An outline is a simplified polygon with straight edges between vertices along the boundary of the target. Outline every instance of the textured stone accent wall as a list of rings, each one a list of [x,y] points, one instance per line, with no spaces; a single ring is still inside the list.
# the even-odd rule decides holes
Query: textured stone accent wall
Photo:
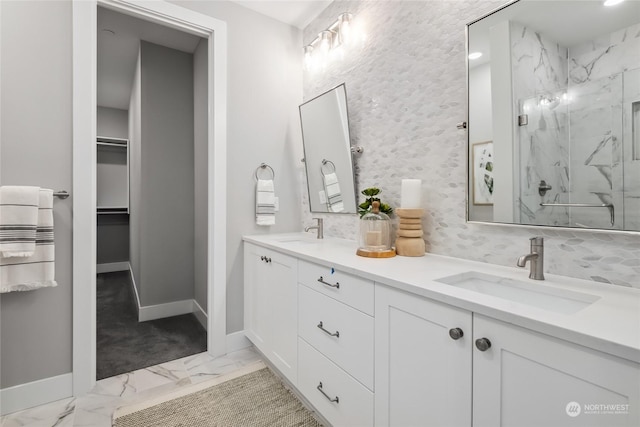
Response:
[[[400,202],[401,178],[419,178],[423,180],[423,200],[426,212],[423,224],[428,252],[496,264],[514,266],[517,256],[528,252],[530,236],[542,235],[546,239],[545,269],[548,273],[640,288],[640,236],[579,230],[569,231],[546,228],[469,224],[465,221],[466,149],[466,133],[455,128],[466,116],[465,24],[500,6],[500,1],[334,1],[304,31],[303,43],[308,43],[343,12],[348,11],[364,22],[368,37],[362,49],[350,52],[341,62],[332,62],[324,72],[304,73],[304,99],[309,99],[341,83],[346,82],[352,144],[363,145],[365,152],[356,159],[357,186],[359,190],[372,186],[381,187],[382,200],[396,207]],[[301,169],[299,187],[303,202],[303,222],[310,225],[312,216],[324,216],[326,234],[356,240],[358,229],[358,215],[309,214],[304,173]]]

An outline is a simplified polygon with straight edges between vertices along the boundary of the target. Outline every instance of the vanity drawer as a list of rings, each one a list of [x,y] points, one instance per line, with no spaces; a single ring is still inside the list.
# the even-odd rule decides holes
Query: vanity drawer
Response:
[[[372,392],[350,376],[336,365],[299,337],[298,342],[299,365],[298,380],[298,387],[301,392],[318,411],[335,427],[342,426],[354,427],[365,426],[373,426],[374,397]],[[338,399],[332,403],[331,399]],[[322,383],[321,390],[318,388]]]
[[[373,350],[374,346],[374,318],[311,289],[304,285],[299,285],[298,296],[298,335],[372,391],[374,386]]]
[[[350,274],[344,273],[334,268],[311,263],[300,260],[298,270],[298,281],[317,291],[347,304],[363,312],[373,316],[374,312],[374,287],[373,282]]]

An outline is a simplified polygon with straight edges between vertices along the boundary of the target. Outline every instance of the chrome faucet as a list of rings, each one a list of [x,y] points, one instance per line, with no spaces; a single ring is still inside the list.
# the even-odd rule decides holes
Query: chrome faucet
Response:
[[[317,229],[317,239],[323,239],[323,219],[321,218],[312,218],[316,220],[317,220],[317,225],[306,227],[304,228],[305,232],[307,232],[314,229]]]
[[[529,278],[535,280],[544,280],[544,252],[543,237],[532,237],[530,240],[530,253],[519,257],[517,261],[517,267],[525,267],[528,260],[530,263],[530,273]]]

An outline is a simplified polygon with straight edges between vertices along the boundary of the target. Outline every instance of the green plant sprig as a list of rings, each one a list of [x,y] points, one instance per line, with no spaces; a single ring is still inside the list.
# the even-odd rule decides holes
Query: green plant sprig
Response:
[[[378,197],[375,197],[382,191],[375,187],[365,189],[360,193],[368,197],[364,202],[359,204],[359,208],[358,211],[361,218],[367,213],[371,211],[372,203],[375,201],[381,202],[380,203],[379,211],[384,213],[388,215],[393,215],[393,208],[389,205],[385,203],[382,203]]]

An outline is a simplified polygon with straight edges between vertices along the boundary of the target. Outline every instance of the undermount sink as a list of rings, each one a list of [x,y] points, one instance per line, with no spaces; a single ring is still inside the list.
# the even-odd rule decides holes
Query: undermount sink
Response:
[[[314,237],[305,238],[307,237],[303,237],[291,236],[293,237],[288,237],[276,240],[278,241],[276,242],[283,243],[294,243],[311,244],[316,243],[316,242],[321,239],[312,238]]]
[[[539,284],[529,283],[473,271],[462,273],[438,279],[436,281],[483,294],[496,297],[523,304],[563,314],[573,314],[587,307],[597,301],[600,297],[573,291],[552,288]]]

